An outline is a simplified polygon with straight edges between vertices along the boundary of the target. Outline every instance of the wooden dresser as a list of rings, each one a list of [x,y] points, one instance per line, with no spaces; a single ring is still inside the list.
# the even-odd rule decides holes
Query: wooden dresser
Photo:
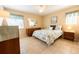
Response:
[[[17,26],[0,26],[0,54],[20,54],[20,48],[19,35],[19,30]]]
[[[42,28],[27,28],[26,31],[27,36],[32,36],[33,32],[36,30],[40,30]]]
[[[20,48],[19,37],[15,38],[14,38],[0,42],[0,54],[20,54]]]

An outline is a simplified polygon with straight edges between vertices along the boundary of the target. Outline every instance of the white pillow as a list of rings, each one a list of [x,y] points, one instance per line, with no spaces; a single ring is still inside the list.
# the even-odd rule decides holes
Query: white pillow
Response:
[[[52,30],[54,28],[52,27],[48,27],[48,29]]]
[[[60,25],[56,25],[55,31],[56,30],[61,30],[61,26]]]
[[[52,28],[54,27],[49,27],[50,30],[54,29]]]

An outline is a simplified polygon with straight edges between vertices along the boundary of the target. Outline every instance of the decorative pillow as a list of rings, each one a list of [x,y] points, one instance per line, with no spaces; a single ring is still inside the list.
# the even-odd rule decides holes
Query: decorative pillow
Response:
[[[50,25],[50,28],[51,26],[54,31],[56,27],[56,26],[57,25]]]
[[[59,25],[57,25],[55,29],[56,30],[61,30],[62,27]]]
[[[53,27],[48,26],[50,27],[46,28],[52,30]]]
[[[51,31],[53,27],[49,27],[49,28]]]

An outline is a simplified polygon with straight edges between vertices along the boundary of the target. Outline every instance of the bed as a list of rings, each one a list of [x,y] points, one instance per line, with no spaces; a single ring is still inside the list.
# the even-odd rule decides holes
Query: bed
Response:
[[[33,32],[32,36],[37,38],[45,42],[49,45],[51,45],[56,39],[60,37],[63,33],[60,27],[59,26],[55,26],[57,27],[53,28],[53,31],[52,28],[50,29],[45,29],[37,30]],[[54,26],[50,26],[52,27]]]

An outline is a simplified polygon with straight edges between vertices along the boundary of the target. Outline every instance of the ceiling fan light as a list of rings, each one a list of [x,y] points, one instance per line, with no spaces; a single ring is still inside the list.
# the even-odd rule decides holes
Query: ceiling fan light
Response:
[[[41,13],[44,11],[41,9],[38,11]]]

